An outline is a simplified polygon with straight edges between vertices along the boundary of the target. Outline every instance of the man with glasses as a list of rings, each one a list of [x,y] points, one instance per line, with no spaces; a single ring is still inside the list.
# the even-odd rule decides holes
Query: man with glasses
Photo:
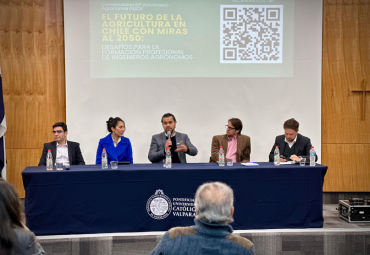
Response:
[[[74,142],[70,141],[67,141],[67,136],[68,132],[67,129],[67,125],[63,122],[58,122],[53,125],[53,131],[55,141],[49,143],[45,143],[40,161],[38,166],[46,166],[46,157],[49,149],[51,151],[53,158],[53,163],[62,163],[65,165],[85,165],[85,164],[80,148],[79,143]]]
[[[150,145],[150,149],[148,155],[148,159],[153,163],[162,163],[165,158],[166,149],[170,148],[171,153],[172,163],[186,163],[186,154],[192,156],[196,156],[198,152],[197,148],[192,144],[187,134],[182,133],[175,131],[176,126],[177,122],[175,117],[172,113],[167,113],[163,115],[161,120],[164,131],[158,134],[152,136],[152,140]]]
[[[243,126],[242,121],[237,118],[231,118],[225,126],[226,130],[226,134],[222,135],[218,135],[214,136],[212,142],[211,155],[210,162],[218,162],[219,156],[219,151],[221,146],[222,146],[225,154],[225,158],[231,159],[235,162],[250,162],[251,145],[249,136],[243,135],[241,133]]]

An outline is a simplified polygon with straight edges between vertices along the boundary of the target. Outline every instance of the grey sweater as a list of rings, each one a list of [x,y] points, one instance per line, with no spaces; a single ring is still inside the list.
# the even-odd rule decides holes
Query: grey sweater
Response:
[[[243,237],[232,234],[233,230],[230,225],[226,225],[210,224],[195,218],[195,225],[188,227],[179,227],[173,228],[166,232],[161,241],[151,253],[151,255],[164,255],[171,254],[178,255],[193,254],[199,255],[204,254],[221,255],[254,255],[254,247],[252,242]]]
[[[33,232],[24,229],[18,228],[14,228],[17,238],[17,242],[15,243],[14,250],[12,254],[13,255],[44,255],[46,254],[42,247],[41,246],[36,240],[36,238]]]

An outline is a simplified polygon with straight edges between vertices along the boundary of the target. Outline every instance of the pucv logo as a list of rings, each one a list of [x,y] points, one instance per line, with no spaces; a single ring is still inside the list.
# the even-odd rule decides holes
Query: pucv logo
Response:
[[[163,192],[163,190],[158,189],[160,190],[156,190],[155,194],[150,197],[147,202],[146,209],[148,214],[153,218],[159,220],[166,218],[171,212],[172,210],[172,205],[171,201]]]

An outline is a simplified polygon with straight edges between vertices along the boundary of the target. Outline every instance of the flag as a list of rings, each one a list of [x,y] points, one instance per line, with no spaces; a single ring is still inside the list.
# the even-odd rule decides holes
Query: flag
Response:
[[[6,123],[5,112],[3,97],[2,81],[1,70],[1,66],[0,68],[0,178],[2,175],[2,173],[5,168],[6,164],[5,149],[5,139],[4,135],[7,129]],[[4,172],[4,176],[5,178],[5,174]]]

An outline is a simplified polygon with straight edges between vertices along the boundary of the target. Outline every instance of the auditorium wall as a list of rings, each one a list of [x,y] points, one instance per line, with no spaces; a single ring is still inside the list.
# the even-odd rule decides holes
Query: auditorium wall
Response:
[[[56,121],[65,121],[66,117],[64,46],[63,0],[0,0],[0,63],[3,82],[3,91],[6,117],[7,121],[7,131],[5,135],[7,160],[7,179],[17,187],[20,197],[24,197],[24,192],[21,173],[25,167],[37,165],[43,148],[43,143],[53,139],[51,127]]]
[[[370,92],[365,98],[365,104],[363,104],[363,97],[362,93],[351,91],[362,89],[364,79],[367,84],[367,90],[370,90],[370,0],[324,0],[323,27],[322,108],[322,163],[329,166],[324,185],[324,191],[346,191],[350,192],[357,191],[370,192]],[[364,109],[366,114],[362,117]]]

